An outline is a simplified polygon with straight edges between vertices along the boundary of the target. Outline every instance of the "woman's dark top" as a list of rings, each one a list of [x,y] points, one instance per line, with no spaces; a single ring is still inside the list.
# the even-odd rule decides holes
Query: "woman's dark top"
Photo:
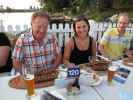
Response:
[[[79,50],[79,49],[76,44],[75,38],[73,36],[74,47],[70,55],[70,62],[75,64],[76,65],[84,63],[88,63],[89,62],[88,58],[92,56],[92,49],[91,51],[92,47],[91,49],[92,45],[92,39],[90,36],[89,39],[90,40],[89,43],[90,43],[87,50],[82,50],[84,51]]]
[[[10,72],[12,68],[12,63],[11,54],[11,50],[10,50],[6,64],[7,65],[1,66],[0,67],[0,73],[5,72]],[[0,46],[9,46],[11,48],[10,42],[8,38],[5,34],[1,33],[0,34]],[[2,52],[1,51],[1,53],[2,53]]]

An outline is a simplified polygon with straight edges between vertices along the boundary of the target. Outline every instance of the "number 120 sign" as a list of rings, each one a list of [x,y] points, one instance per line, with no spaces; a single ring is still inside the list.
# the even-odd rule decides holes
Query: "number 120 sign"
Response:
[[[80,75],[80,68],[79,67],[76,67],[72,68],[68,68],[67,73],[67,77],[72,78],[72,77],[76,77]]]

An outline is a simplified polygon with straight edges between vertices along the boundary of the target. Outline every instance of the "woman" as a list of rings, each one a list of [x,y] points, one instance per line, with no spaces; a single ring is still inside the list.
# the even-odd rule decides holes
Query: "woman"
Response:
[[[66,43],[64,51],[64,56],[63,61],[66,66],[73,66],[84,63],[88,63],[90,59],[90,58],[94,60],[95,60],[96,52],[96,42],[89,36],[88,35],[89,29],[90,31],[90,26],[88,20],[83,16],[79,16],[73,23],[73,27],[75,34],[70,40]]]
[[[12,64],[11,53],[11,47],[10,42],[8,38],[5,34],[4,32],[0,32],[0,73],[6,72],[10,72],[12,68]]]

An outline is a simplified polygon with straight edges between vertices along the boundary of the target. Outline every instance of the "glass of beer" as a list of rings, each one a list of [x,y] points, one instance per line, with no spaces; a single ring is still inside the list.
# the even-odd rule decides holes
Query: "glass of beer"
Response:
[[[31,97],[29,96],[35,96],[35,88],[34,75],[34,68],[33,67],[29,65],[30,66],[24,66],[23,69],[23,75],[26,85],[27,92],[27,96]]]
[[[112,66],[108,68],[107,77],[108,82],[112,82],[112,80],[116,71],[116,67]]]

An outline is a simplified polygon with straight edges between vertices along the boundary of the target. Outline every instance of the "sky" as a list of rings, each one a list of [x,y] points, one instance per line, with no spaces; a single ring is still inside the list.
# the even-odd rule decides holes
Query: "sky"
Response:
[[[3,5],[4,7],[4,8],[8,6],[15,9],[27,9],[31,6],[39,7],[37,6],[39,6],[39,2],[38,4],[37,0],[0,0],[0,5]]]
[[[23,25],[28,25],[30,28],[30,24],[31,18],[32,13],[0,13],[0,21],[2,20],[2,22],[0,22],[0,26],[1,25],[2,25],[6,28],[4,29],[7,30],[7,26],[10,25],[14,26],[13,27],[14,30],[16,25],[20,25],[22,30]],[[8,6],[13,9],[29,9],[31,5],[32,6],[39,7],[39,2],[38,4],[37,0],[0,0],[0,7],[2,4],[5,9],[7,6]]]

